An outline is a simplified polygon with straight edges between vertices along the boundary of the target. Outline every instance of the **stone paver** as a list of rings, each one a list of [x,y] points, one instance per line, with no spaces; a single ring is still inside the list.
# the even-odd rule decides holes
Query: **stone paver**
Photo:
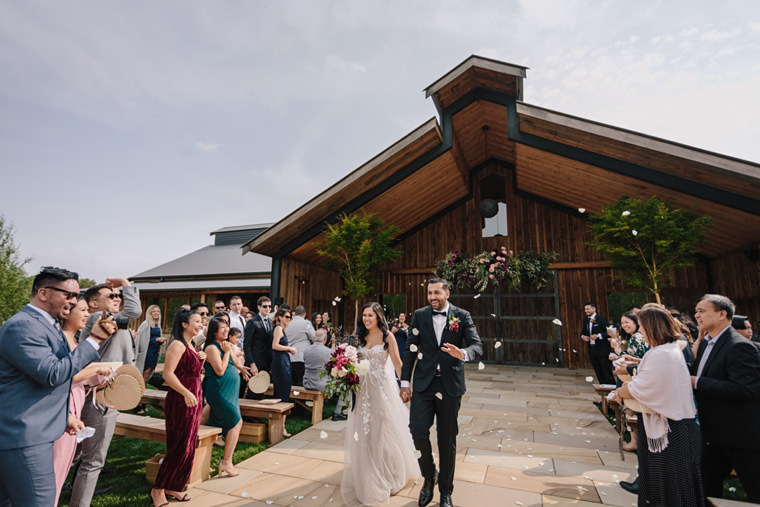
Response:
[[[598,399],[586,377],[593,374],[589,370],[487,365],[483,371],[468,364],[467,377],[468,388],[460,412],[454,502],[458,507],[513,506],[594,506],[608,505],[627,506],[636,503],[636,497],[622,490],[617,483],[636,477],[636,454],[626,453],[624,461],[620,457],[617,434],[594,404]],[[194,499],[186,505],[223,506],[343,506],[340,490],[346,423],[327,420],[238,464],[242,474],[236,478],[223,477],[209,480],[190,491]],[[415,506],[421,484],[411,483],[388,502],[391,507]],[[439,499],[436,491],[432,506],[436,506]]]

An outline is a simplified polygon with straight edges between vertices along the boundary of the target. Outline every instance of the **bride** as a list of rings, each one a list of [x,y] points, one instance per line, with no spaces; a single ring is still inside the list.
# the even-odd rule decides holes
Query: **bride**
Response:
[[[348,506],[361,505],[377,505],[385,503],[419,475],[416,453],[408,426],[410,412],[399,397],[396,376],[400,377],[402,364],[395,338],[389,331],[381,305],[375,302],[364,305],[357,333],[360,357],[371,360],[369,373],[361,378],[361,387],[348,414],[345,443],[345,464],[341,488],[344,503]]]

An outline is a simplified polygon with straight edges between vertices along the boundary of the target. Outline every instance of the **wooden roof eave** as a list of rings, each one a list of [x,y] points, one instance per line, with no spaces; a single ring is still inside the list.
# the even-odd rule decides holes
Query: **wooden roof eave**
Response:
[[[355,186],[364,178],[376,172],[398,165],[406,166],[409,162],[403,162],[404,157],[411,153],[415,153],[419,156],[429,152],[437,146],[442,145],[443,139],[437,119],[433,117],[382,152],[276,223],[258,237],[242,246],[242,254],[254,252],[275,257],[282,247],[300,235],[298,231],[311,228],[326,220],[331,216],[337,202],[347,202],[361,194],[366,193],[392,175],[383,173],[387,177],[371,179],[371,186],[362,186],[359,193],[355,188],[352,195],[343,196],[351,186]],[[326,207],[328,211],[322,211],[326,202],[330,202],[334,205]]]

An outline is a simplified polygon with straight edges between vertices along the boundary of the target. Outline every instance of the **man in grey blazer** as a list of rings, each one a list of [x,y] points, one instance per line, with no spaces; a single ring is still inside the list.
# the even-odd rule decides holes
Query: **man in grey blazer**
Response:
[[[296,354],[291,357],[292,385],[297,386],[303,386],[303,379],[305,370],[304,355],[304,350],[314,341],[315,331],[310,321],[304,318],[306,313],[305,308],[299,304],[293,311],[293,316],[291,323],[288,327],[286,332],[288,340],[288,344],[296,348]]]
[[[66,318],[79,297],[78,274],[63,269],[46,267],[34,278],[31,302],[0,327],[0,405],[0,470],[0,506],[32,506],[49,507],[54,505],[56,493],[53,463],[53,442],[63,434],[64,430],[74,433],[83,427],[81,422],[69,417],[68,406],[72,377],[91,362],[98,359],[98,349],[105,334],[98,325],[98,330],[72,352],[57,320]]]
[[[134,365],[135,360],[134,341],[131,331],[126,328],[126,324],[140,317],[142,312],[139,294],[139,290],[124,278],[108,278],[104,284],[97,285],[87,290],[85,297],[92,311],[107,311],[120,326],[117,332],[102,344],[99,351],[100,361],[107,362],[118,362]],[[118,411],[94,404],[90,393],[82,411],[82,420],[88,426],[96,430],[96,435],[82,442],[82,459],[74,480],[70,503],[70,507],[89,507],[93,496],[99,475],[105,463],[106,457],[115,428]],[[88,336],[93,325],[103,313],[93,313],[81,333],[80,340]],[[123,309],[119,311],[123,296]]]

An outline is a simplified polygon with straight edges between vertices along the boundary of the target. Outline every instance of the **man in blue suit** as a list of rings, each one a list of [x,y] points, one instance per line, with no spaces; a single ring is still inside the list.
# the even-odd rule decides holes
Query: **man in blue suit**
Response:
[[[57,321],[67,317],[79,294],[78,274],[63,269],[46,267],[34,278],[31,302],[0,327],[0,405],[0,507],[10,506],[21,507],[33,506],[50,507],[55,503],[55,481],[53,461],[53,444],[66,430],[72,433],[81,428],[81,421],[68,418],[68,404],[72,377],[91,362],[97,360],[99,344],[105,337],[105,330],[100,327],[72,352]]]

